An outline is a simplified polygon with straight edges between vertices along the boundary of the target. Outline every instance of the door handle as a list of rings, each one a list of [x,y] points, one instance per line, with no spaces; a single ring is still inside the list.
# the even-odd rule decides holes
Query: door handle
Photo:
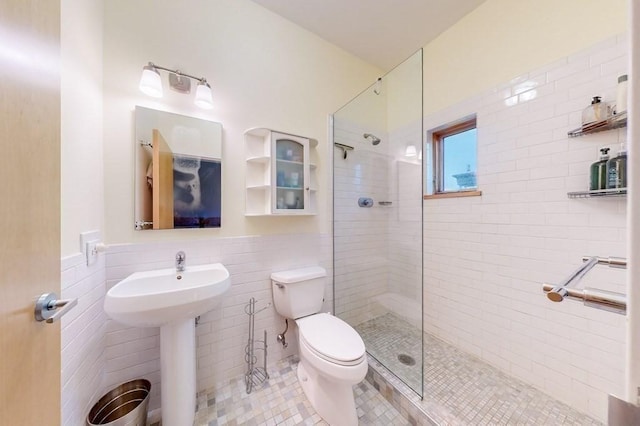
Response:
[[[77,304],[77,299],[58,299],[58,296],[54,293],[44,293],[37,300],[34,313],[35,319],[40,322],[45,321],[48,323],[52,323],[58,320],[63,316]]]

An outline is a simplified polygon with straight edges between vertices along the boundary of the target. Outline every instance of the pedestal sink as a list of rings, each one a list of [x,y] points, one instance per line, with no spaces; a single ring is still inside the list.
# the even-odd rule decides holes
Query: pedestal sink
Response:
[[[106,294],[104,308],[109,317],[123,324],[138,327],[160,327],[162,423],[167,426],[192,426],[194,420],[196,400],[196,376],[195,331],[194,318],[216,308],[222,296],[231,287],[229,272],[221,263],[207,265],[191,266],[182,271],[178,271],[174,268],[134,273],[111,288]]]

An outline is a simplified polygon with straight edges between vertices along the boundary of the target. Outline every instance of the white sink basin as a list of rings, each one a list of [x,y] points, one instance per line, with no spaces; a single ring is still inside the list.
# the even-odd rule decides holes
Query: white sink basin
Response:
[[[104,308],[109,317],[123,324],[139,327],[156,327],[182,320],[194,318],[215,308],[223,295],[231,286],[228,271],[221,263],[207,265],[189,266],[183,271],[179,272],[174,268],[134,273],[117,284],[108,291],[105,298]]]
[[[196,374],[195,323],[194,318],[216,308],[223,295],[231,286],[229,272],[221,263],[196,266],[187,266],[184,271],[177,272],[175,268],[134,273],[111,288],[106,294],[104,308],[108,316],[114,320],[127,325],[137,327],[160,327],[161,394],[163,424],[180,426],[185,425],[193,425],[196,402]]]

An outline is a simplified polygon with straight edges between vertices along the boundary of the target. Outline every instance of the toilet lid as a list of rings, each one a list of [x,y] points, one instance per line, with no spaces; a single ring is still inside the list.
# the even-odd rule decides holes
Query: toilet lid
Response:
[[[338,318],[330,314],[325,313],[321,313],[298,319],[296,322],[298,326],[300,335],[311,349],[327,358],[341,362],[347,362],[359,360],[365,355],[365,345],[360,336],[350,325]]]

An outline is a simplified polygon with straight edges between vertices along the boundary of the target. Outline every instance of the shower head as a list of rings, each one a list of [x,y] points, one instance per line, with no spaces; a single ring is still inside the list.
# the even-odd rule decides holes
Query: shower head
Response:
[[[366,139],[372,140],[371,141],[373,145],[377,145],[381,142],[380,138],[379,138],[374,135],[369,133],[366,133],[362,136]]]

